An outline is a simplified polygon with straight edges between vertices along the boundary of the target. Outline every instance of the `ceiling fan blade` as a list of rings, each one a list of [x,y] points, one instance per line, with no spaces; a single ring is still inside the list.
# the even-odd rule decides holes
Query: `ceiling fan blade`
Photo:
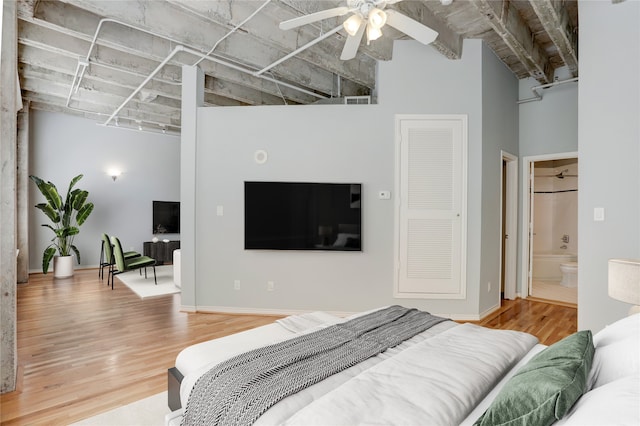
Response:
[[[351,35],[348,36],[342,51],[340,58],[342,60],[348,60],[353,59],[356,55],[363,36],[365,31],[366,25],[364,21],[360,26],[358,30],[355,35],[351,36]]]
[[[389,25],[406,34],[418,41],[426,45],[432,43],[437,38],[438,33],[430,28],[394,10],[388,9],[385,11],[387,15],[387,19],[386,24]]]
[[[287,30],[295,28],[304,25],[315,22],[325,19],[344,15],[351,10],[347,7],[338,7],[334,8],[325,10],[305,15],[285,21],[281,22],[279,25],[280,29]]]

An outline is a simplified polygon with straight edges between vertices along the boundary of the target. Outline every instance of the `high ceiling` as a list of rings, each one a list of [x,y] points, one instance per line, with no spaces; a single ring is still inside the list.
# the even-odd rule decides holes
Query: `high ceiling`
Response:
[[[210,106],[305,104],[346,96],[367,96],[375,92],[376,61],[392,59],[393,40],[407,37],[389,26],[383,28],[383,36],[367,45],[364,39],[354,60],[343,61],[339,59],[346,37],[341,25],[348,16],[332,18],[284,32],[278,28],[280,22],[313,12],[345,5],[347,0],[216,0],[19,0],[19,72],[23,99],[30,102],[31,108],[83,116],[104,124],[175,133],[180,131],[181,66],[198,64],[205,74],[205,103]],[[462,39],[483,39],[519,79],[533,77],[542,84],[553,82],[556,68],[565,67],[574,78],[578,73],[577,46],[578,13],[576,0],[456,0],[445,6],[438,0],[405,0],[388,6],[437,31],[440,35],[430,46],[452,61],[462,57]],[[323,38],[308,48],[302,48],[319,37]]]

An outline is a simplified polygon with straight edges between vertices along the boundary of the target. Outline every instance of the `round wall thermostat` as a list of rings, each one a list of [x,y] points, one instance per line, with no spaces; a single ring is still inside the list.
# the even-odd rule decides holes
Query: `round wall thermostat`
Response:
[[[268,156],[266,151],[264,150],[256,150],[254,154],[254,159],[257,164],[263,164],[267,162]]]

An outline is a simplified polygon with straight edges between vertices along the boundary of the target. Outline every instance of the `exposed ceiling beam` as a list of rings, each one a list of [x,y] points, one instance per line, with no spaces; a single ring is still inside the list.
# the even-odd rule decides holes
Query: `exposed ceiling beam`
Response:
[[[284,31],[279,29],[278,25],[280,21],[297,16],[282,8],[283,4],[272,1],[239,28],[239,31],[248,33],[257,40],[262,40],[280,51],[282,57],[322,35],[314,26],[304,26],[298,31]],[[322,42],[300,52],[296,57],[306,61],[315,66],[322,67],[347,80],[351,80],[371,89],[375,83],[375,60],[362,56],[359,61],[341,61],[335,55],[334,51],[342,49],[345,37],[341,35],[336,35],[328,38]],[[204,2],[185,0],[169,0],[172,4],[219,26],[226,28],[230,31],[253,14],[261,3],[257,2],[238,1],[232,2],[219,2],[212,8],[210,2]],[[335,27],[326,26],[325,31]]]
[[[534,38],[530,30],[515,8],[510,6],[510,0],[495,1],[487,0],[469,0],[488,21],[491,26],[513,53],[524,65],[530,75],[542,83],[550,83],[553,79],[553,69],[549,63],[549,59],[547,54]]]
[[[556,47],[560,56],[569,70],[572,77],[576,77],[578,73],[577,40],[577,32],[570,24],[566,8],[559,8],[559,2],[556,0],[537,0],[530,3],[545,30]]]
[[[229,29],[205,21],[192,14],[184,13],[173,5],[165,2],[153,1],[149,2],[131,1],[125,2],[97,0],[65,0],[68,8],[71,4],[85,11],[85,19],[92,19],[96,28],[100,16],[109,16],[122,22],[154,33],[169,40],[185,39],[191,47],[206,53]],[[284,56],[283,52],[244,32],[236,32],[219,45],[215,53],[222,58],[234,58],[235,62],[248,68],[257,70],[274,62]],[[277,77],[292,81],[300,81],[306,86],[330,96],[333,88],[333,73],[293,56],[288,62],[287,66],[276,66],[271,72]],[[71,23],[62,9],[56,18],[61,25],[73,27],[76,23],[77,15]],[[121,44],[126,42],[119,31],[114,37],[114,42]],[[48,6],[46,19],[51,22],[53,18]],[[175,47],[167,42],[167,47]],[[173,49],[167,49],[167,53]],[[101,37],[101,42],[105,39]]]

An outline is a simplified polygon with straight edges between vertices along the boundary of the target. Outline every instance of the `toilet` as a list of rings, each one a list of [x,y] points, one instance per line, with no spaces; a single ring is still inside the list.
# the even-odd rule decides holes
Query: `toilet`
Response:
[[[560,269],[562,273],[562,277],[560,285],[572,288],[577,286],[578,262],[568,262],[560,264]]]

